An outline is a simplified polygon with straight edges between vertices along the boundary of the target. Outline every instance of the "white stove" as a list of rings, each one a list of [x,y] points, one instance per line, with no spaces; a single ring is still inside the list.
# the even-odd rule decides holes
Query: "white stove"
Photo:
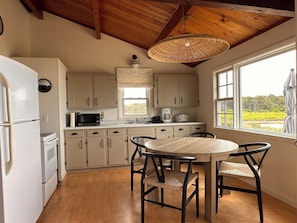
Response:
[[[41,149],[42,171],[42,178],[43,198],[43,202],[44,206],[45,206],[57,187],[58,182],[57,177],[57,140],[56,133],[40,133]]]

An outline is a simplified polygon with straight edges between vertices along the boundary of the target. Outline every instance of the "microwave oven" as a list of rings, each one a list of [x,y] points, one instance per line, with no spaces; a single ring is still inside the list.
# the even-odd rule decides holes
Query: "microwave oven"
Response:
[[[100,114],[98,113],[78,113],[76,119],[77,126],[96,126],[100,125]]]

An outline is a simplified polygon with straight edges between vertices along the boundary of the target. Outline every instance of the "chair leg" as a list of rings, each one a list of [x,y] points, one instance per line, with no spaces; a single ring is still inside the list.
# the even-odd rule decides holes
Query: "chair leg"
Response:
[[[199,217],[200,213],[199,215],[199,182],[197,177],[196,182],[196,187],[195,185],[196,194],[196,217]]]
[[[144,184],[141,183],[141,223],[144,223],[144,215],[145,217],[144,210],[144,191],[145,187]]]
[[[132,162],[131,164],[131,168],[130,173],[131,183],[130,181],[131,187],[131,191],[133,191],[134,181],[133,176],[134,178],[133,174],[134,175],[133,169],[134,171],[134,166]]]
[[[264,222],[263,211],[262,199],[261,186],[260,180],[256,180],[257,191],[258,205],[260,218],[260,222],[262,223]]]
[[[187,192],[183,191],[182,200],[182,208],[181,213],[182,211],[181,216],[181,223],[185,223],[186,213],[186,193]]]

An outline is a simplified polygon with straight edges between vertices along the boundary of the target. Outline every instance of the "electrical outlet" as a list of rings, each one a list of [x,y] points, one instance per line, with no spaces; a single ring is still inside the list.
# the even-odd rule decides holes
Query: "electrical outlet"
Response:
[[[101,112],[100,115],[101,121],[104,117],[104,112]]]

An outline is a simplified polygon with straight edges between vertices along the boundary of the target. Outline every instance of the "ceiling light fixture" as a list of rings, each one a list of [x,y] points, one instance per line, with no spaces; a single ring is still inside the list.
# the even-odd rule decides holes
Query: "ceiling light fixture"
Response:
[[[188,17],[189,16],[184,15],[184,7],[182,10],[182,17],[184,24],[184,34],[167,38],[160,41],[151,46],[148,52],[148,56],[153,59],[157,61],[171,63],[190,63],[194,62],[203,61],[212,58],[221,54],[227,51],[230,47],[229,43],[226,41],[217,37],[205,34],[190,34],[186,33],[186,28],[185,23]]]

